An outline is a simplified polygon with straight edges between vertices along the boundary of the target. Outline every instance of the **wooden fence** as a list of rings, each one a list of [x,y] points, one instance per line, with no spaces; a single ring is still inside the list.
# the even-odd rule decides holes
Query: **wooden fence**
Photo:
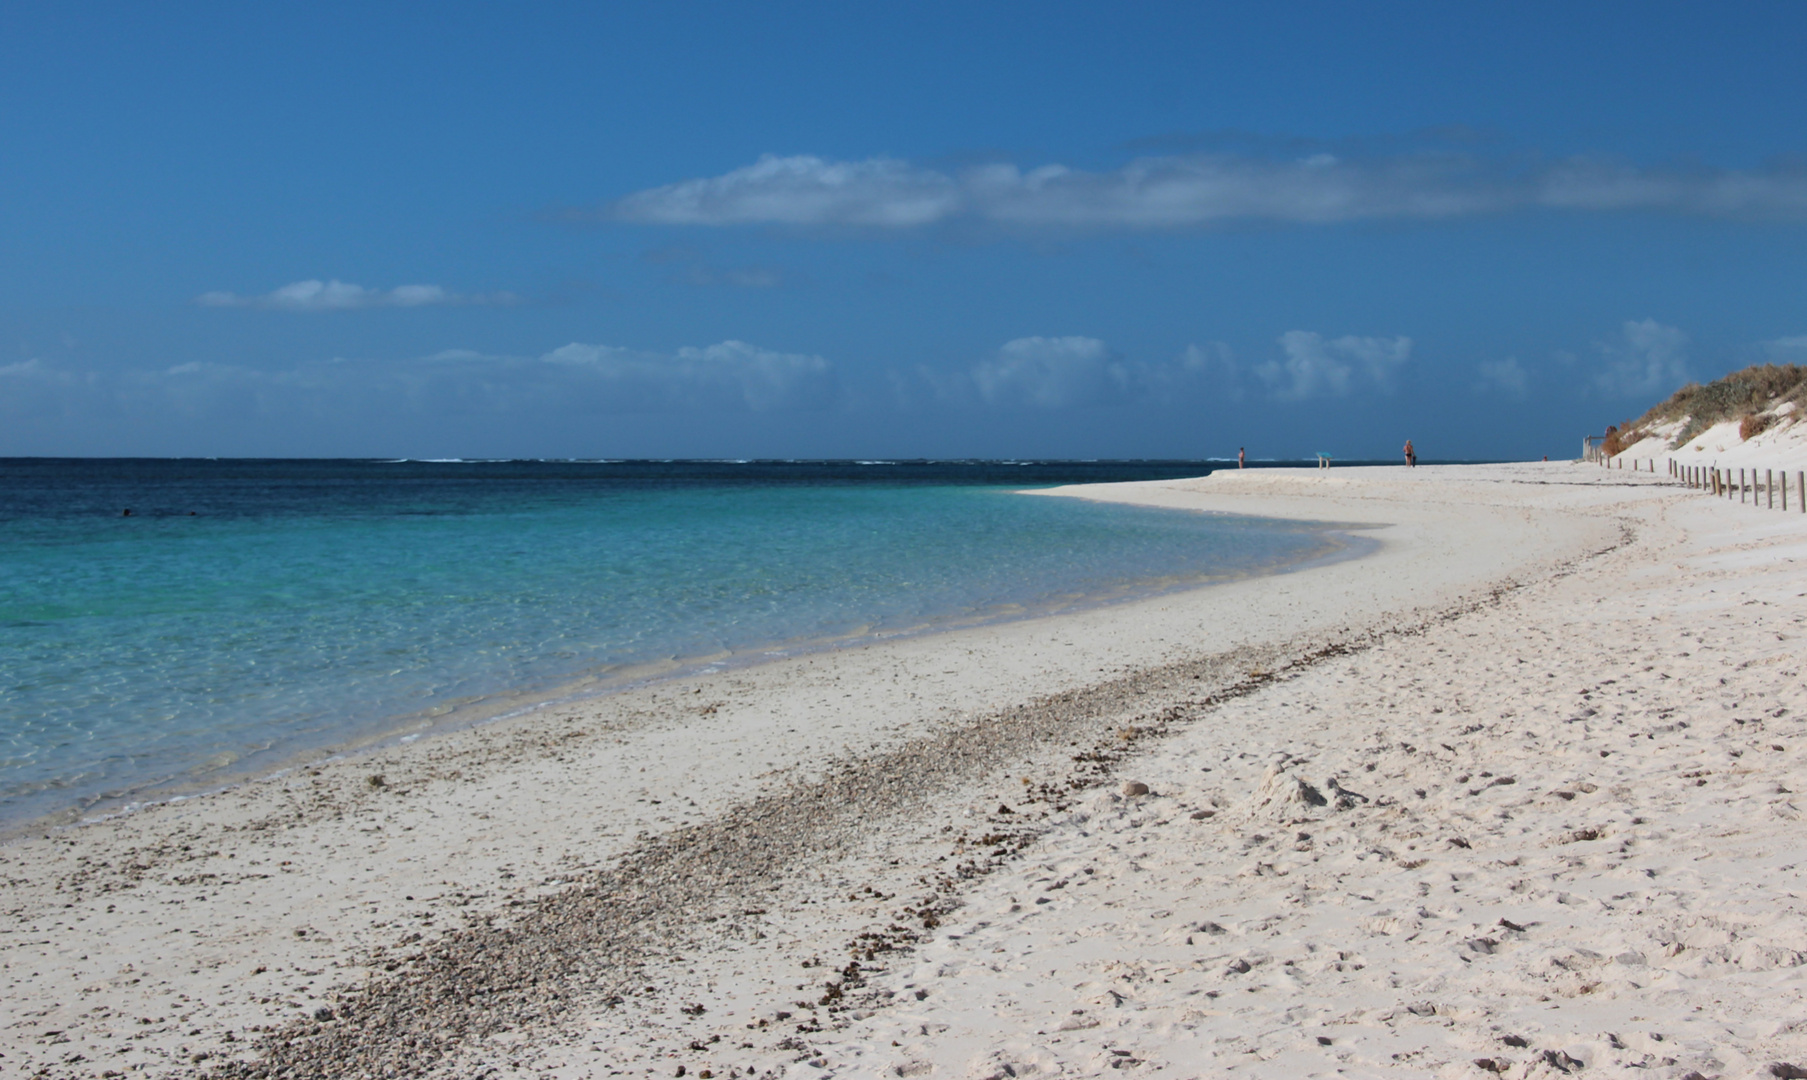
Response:
[[[1688,465],[1671,458],[1667,462],[1669,476],[1689,488],[1769,509],[1789,510],[1791,502],[1799,512],[1807,513],[1807,470],[1795,470],[1792,485],[1786,469],[1743,467],[1735,469],[1713,465]],[[1654,474],[1656,459],[1629,459],[1629,467],[1634,471],[1648,471]],[[1602,459],[1605,468],[1627,468],[1627,458]]]

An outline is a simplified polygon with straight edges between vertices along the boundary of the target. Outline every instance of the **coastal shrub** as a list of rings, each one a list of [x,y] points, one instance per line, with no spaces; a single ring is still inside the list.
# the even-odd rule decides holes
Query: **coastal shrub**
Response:
[[[1739,431],[1741,440],[1746,441],[1756,436],[1770,426],[1773,417],[1753,412],[1747,414],[1742,418]]]
[[[1767,410],[1786,401],[1793,401],[1798,409],[1807,405],[1807,366],[1792,364],[1753,365],[1706,384],[1689,383],[1633,423],[1639,429],[1686,418],[1686,423],[1672,440],[1671,447],[1679,447],[1713,425],[1735,418]]]
[[[1641,420],[1636,422],[1627,420],[1618,425],[1608,426],[1602,448],[1607,456],[1615,457],[1639,443],[1651,434]]]

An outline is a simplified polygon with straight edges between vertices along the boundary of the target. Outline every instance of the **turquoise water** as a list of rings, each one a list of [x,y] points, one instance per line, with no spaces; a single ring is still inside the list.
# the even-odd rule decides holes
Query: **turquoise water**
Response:
[[[1320,529],[1287,523],[1119,507],[1017,494],[1013,487],[924,473],[907,478],[744,477],[633,475],[533,472],[354,463],[338,473],[316,462],[170,474],[84,464],[73,474],[0,472],[0,725],[0,820],[13,822],[68,809],[94,809],[274,767],[298,755],[675,669],[752,660],[771,653],[1045,612],[1280,569],[1330,552],[1338,542]]]

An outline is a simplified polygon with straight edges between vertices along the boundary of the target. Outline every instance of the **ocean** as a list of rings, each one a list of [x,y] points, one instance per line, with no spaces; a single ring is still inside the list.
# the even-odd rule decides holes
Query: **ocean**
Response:
[[[660,676],[864,641],[1067,610],[1288,569],[1344,550],[1349,542],[1323,526],[1022,496],[1033,485],[1202,475],[1221,462],[487,462],[0,459],[0,826],[108,811],[265,772],[307,757],[469,723]]]

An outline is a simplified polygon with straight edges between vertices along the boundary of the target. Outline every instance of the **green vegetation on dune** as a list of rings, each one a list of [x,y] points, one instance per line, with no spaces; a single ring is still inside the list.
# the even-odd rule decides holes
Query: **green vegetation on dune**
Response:
[[[1671,448],[1680,447],[1711,426],[1729,420],[1741,418],[1741,437],[1748,439],[1767,427],[1770,418],[1762,414],[1786,402],[1793,402],[1797,409],[1807,408],[1807,366],[1763,364],[1737,371],[1706,384],[1690,383],[1636,419],[1609,431],[1605,449],[1609,456],[1647,436],[1650,428],[1680,420],[1687,420],[1670,441]]]

